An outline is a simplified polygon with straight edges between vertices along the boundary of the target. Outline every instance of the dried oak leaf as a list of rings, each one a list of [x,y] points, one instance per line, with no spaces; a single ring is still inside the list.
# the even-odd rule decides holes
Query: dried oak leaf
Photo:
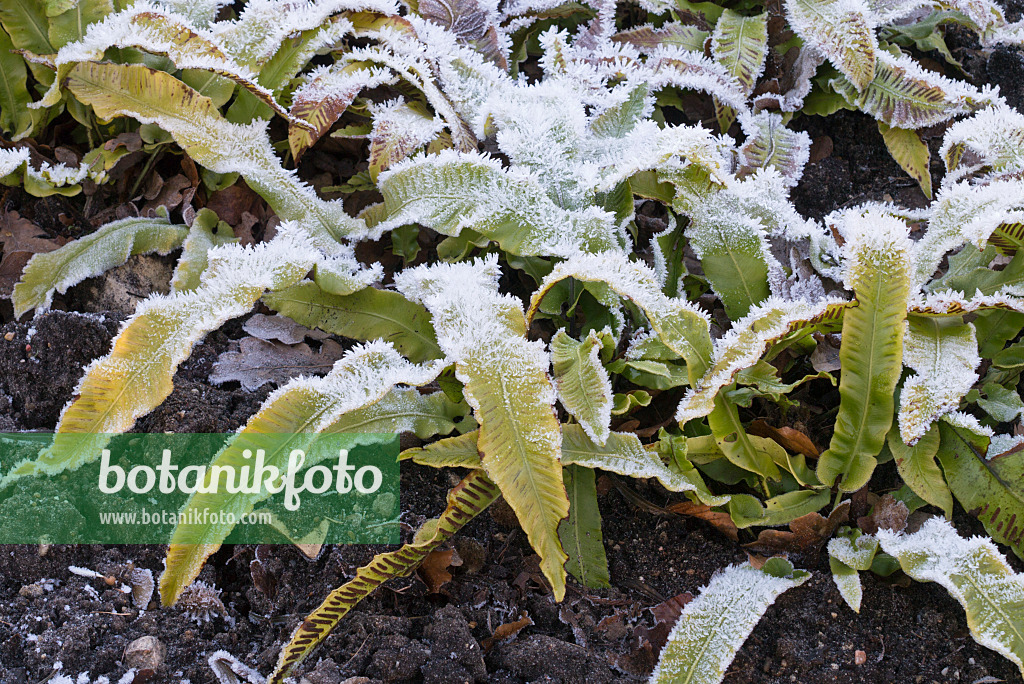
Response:
[[[215,192],[209,197],[206,207],[216,212],[219,218],[234,227],[241,223],[243,213],[247,212],[254,215],[258,215],[258,206],[263,200],[241,180],[231,186]]]
[[[10,297],[14,287],[20,278],[25,266],[34,254],[52,251],[63,245],[65,241],[61,238],[53,238],[31,221],[21,216],[15,211],[8,211],[0,215],[0,243],[3,249],[3,256],[0,260],[0,297]]]
[[[327,373],[344,353],[341,346],[332,340],[324,340],[320,350],[315,352],[306,344],[289,345],[249,337],[241,340],[236,348],[222,353],[214,364],[209,382],[220,384],[231,381],[238,381],[245,390],[253,391],[268,383],[280,385],[297,376]]]
[[[909,511],[905,503],[894,498],[892,494],[887,494],[876,502],[871,513],[858,519],[858,525],[865,534],[875,534],[880,529],[887,529],[896,532],[901,532],[906,528]]]
[[[832,535],[837,527],[848,520],[849,512],[849,502],[844,501],[826,518],[815,512],[804,515],[792,521],[789,525],[789,531],[770,529],[761,531],[756,541],[744,545],[745,548],[769,555],[784,553],[795,553],[806,554],[815,552],[821,548]]]
[[[243,330],[252,336],[265,341],[278,341],[288,345],[300,344],[307,336],[316,339],[323,339],[327,335],[319,331],[314,331],[286,317],[278,315],[269,316],[264,314],[256,314],[243,324]]]
[[[669,505],[667,510],[683,515],[697,518],[708,523],[733,541],[738,541],[738,529],[727,512],[715,510],[706,505],[687,501],[683,501]]]

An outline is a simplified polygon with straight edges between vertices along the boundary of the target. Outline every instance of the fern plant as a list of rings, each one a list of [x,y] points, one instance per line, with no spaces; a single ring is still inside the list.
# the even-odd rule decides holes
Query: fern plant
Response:
[[[207,211],[185,227],[164,216],[116,222],[29,263],[13,295],[16,314],[45,311],[55,294],[138,253],[182,249],[170,296],[147,299],[123,325],[109,354],[89,365],[46,451],[6,471],[0,486],[85,465],[112,434],[126,431],[170,394],[175,371],[203,336],[262,302],[286,317],[358,341],[325,377],[296,379],[274,391],[214,462],[234,464],[267,433],[295,434],[294,443],[267,455],[271,466],[326,432],[409,432],[430,442],[401,456],[418,464],[469,469],[439,518],[426,522],[411,543],[376,558],[297,626],[269,681],[283,682],[357,603],[385,580],[410,573],[426,555],[502,495],[519,518],[556,600],[563,598],[568,575],[597,586],[609,578],[600,532],[593,470],[655,480],[695,504],[726,513],[737,528],[777,527],[842,504],[843,496],[867,486],[880,459],[893,457],[908,491],[950,516],[954,498],[981,519],[991,536],[1024,558],[1020,439],[995,432],[1018,416],[995,398],[1015,392],[1021,368],[1017,338],[1024,326],[1020,269],[1023,118],[991,92],[933,76],[877,36],[905,15],[883,3],[785,2],[803,60],[793,92],[753,97],[769,47],[765,12],[700,9],[710,32],[683,24],[670,7],[644,1],[661,25],[619,27],[609,1],[575,11],[580,30],[541,27],[556,11],[548,5],[475,3],[448,15],[426,1],[404,11],[385,0],[332,0],[316,3],[253,0],[237,18],[214,20],[219,3],[141,2],[108,14],[56,52],[21,48],[47,87],[35,111],[74,101],[104,121],[126,119],[163,128],[186,154],[213,173],[242,175],[284,221],[271,241],[242,248]],[[841,210],[821,222],[801,217],[787,198],[808,160],[809,138],[786,127],[787,119],[814,91],[863,109],[892,130],[908,130],[976,111],[949,128],[941,153],[948,172],[932,204],[922,211],[871,203]],[[1002,621],[1022,625],[1021,582],[991,543],[962,539],[945,523],[933,520],[917,532],[846,533],[829,544],[834,577],[851,604],[859,607],[858,574],[885,556],[915,579],[939,582],[964,605],[975,638],[1021,665],[1021,639]],[[685,609],[652,680],[719,682],[738,648],[775,597],[809,577],[782,558],[726,569]],[[782,403],[800,383],[837,378],[810,372],[808,359],[822,333],[841,333],[839,401],[831,443],[814,466],[778,441],[748,432],[745,409],[753,402]],[[275,149],[300,157],[348,113],[366,121],[369,172],[382,200],[352,217],[339,200],[324,200],[280,160]],[[182,525],[174,534],[160,583],[163,602],[174,603],[231,529]],[[438,260],[393,273],[393,288],[379,287],[384,269],[357,260],[354,245],[390,235],[393,245],[422,229],[439,233]],[[676,88],[703,92],[723,130],[738,120],[744,143],[697,126],[669,124]],[[3,182],[72,187],[89,171],[33,167],[25,153],[7,150],[0,157]],[[987,44],[1018,39],[993,4],[935,3],[977,32]],[[670,402],[675,421],[639,433],[617,428],[653,401]],[[250,513],[260,496],[196,493],[186,506]],[[640,201],[653,201],[666,216],[665,230],[649,235],[634,219]],[[542,78],[515,77],[534,48]],[[502,286],[514,271],[528,287],[526,302]],[[715,319],[689,295],[695,287],[710,294]],[[271,118],[280,117],[287,139],[272,140]],[[689,249],[701,271],[688,273],[682,256]],[[456,435],[452,415],[473,414]]]

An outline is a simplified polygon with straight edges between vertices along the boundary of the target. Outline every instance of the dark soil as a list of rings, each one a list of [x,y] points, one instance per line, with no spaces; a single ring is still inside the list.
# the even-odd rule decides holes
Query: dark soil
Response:
[[[501,503],[469,524],[453,543],[464,564],[452,569],[453,579],[433,595],[417,577],[389,582],[346,617],[314,658],[305,664],[303,684],[422,682],[430,684],[547,682],[586,683],[645,680],[656,661],[659,629],[649,608],[687,591],[695,595],[717,570],[747,558],[741,547],[699,521],[641,509],[609,480],[603,480],[599,500],[613,588],[593,592],[571,582],[564,603],[554,604],[525,536]],[[119,589],[68,572],[75,565],[120,577],[132,565],[160,574],[165,548],[157,546],[57,546],[12,546],[0,548],[0,684],[37,684],[53,676],[56,664],[74,679],[81,671],[118,681],[127,669],[125,648],[139,637],[154,636],[166,646],[166,657],[149,682],[214,682],[206,659],[223,648],[265,674],[273,669],[279,649],[303,617],[382,548],[336,545],[310,561],[292,546],[227,546],[209,560],[200,578],[219,589],[227,614],[207,621],[192,620],[185,607],[161,608],[157,597],[142,611]],[[787,592],[772,606],[736,656],[726,683],[1023,682],[1014,665],[972,640],[961,609],[940,586],[885,580],[865,572],[863,608],[859,616],[846,607],[832,583],[825,554],[817,552],[791,558],[815,574],[804,586]],[[107,351],[124,312],[84,314],[55,311],[31,321],[0,326],[0,431],[52,429],[88,362]],[[793,123],[816,141],[816,155],[792,196],[800,212],[819,218],[842,206],[868,200],[891,200],[917,207],[927,200],[888,156],[873,120],[859,113],[841,112],[828,119],[803,117]],[[243,336],[236,320],[200,343],[175,377],[175,393],[135,427],[139,431],[220,432],[235,429],[257,409],[269,390],[253,393],[208,383],[211,365],[230,340]],[[446,491],[460,479],[455,473],[402,464],[402,511],[409,529],[443,509]],[[1000,85],[1011,104],[1024,105],[1024,57],[1018,49],[999,49],[976,65],[975,77]],[[77,231],[86,213],[64,198],[15,209],[42,225],[46,215],[71,212]],[[631,481],[618,483],[658,508],[674,500],[655,484]],[[513,639],[494,642],[495,629],[528,616],[530,623]],[[980,525],[958,509],[955,521],[962,534],[982,532]],[[80,289],[56,304],[89,308]],[[936,186],[941,168],[934,153],[942,131],[930,135]],[[881,467],[876,482],[891,479],[891,473]]]

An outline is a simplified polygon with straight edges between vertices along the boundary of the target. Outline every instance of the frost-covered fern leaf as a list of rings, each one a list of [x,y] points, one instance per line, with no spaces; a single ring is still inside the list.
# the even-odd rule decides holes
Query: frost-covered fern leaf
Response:
[[[444,121],[428,115],[406,104],[401,98],[371,108],[373,123],[369,141],[369,171],[372,179],[376,180],[380,172],[407,158],[434,139],[444,127]]]
[[[238,19],[218,23],[211,28],[216,38],[237,61],[247,67],[258,71],[274,57],[287,39],[298,33],[315,29],[322,26],[335,15],[345,11],[358,12],[363,11],[395,16],[399,13],[397,4],[388,0],[321,0],[317,2],[286,0],[250,0],[245,6]]]
[[[156,3],[142,1],[133,5],[130,9],[108,15],[103,21],[90,25],[83,40],[63,46],[54,59],[57,76],[52,86],[36,107],[49,107],[58,103],[60,84],[76,63],[100,61],[108,48],[135,48],[169,58],[177,68],[205,70],[235,81],[280,115],[288,117],[287,111],[276,102],[272,92],[259,84],[256,74],[238,63],[219,45],[211,32],[192,25],[185,17],[165,10]]]
[[[981,361],[974,325],[956,316],[942,318],[911,316],[907,322],[907,332],[904,339],[904,364],[916,372],[905,380],[900,396],[899,424],[901,438],[905,444],[912,446],[927,432],[933,422],[945,414],[958,409],[961,399],[979,378],[975,370]]]
[[[774,343],[800,328],[811,327],[822,321],[831,322],[840,317],[849,303],[836,298],[829,297],[816,302],[783,300],[773,296],[755,307],[743,318],[735,323],[725,336],[715,342],[713,363],[695,387],[689,390],[677,409],[676,420],[681,423],[707,415],[713,410],[715,399],[721,389],[731,384],[738,372],[754,365]]]
[[[599,444],[604,444],[609,435],[612,404],[612,388],[607,372],[601,363],[599,356],[603,343],[600,335],[592,329],[584,340],[576,341],[563,331],[559,331],[552,339],[550,344],[552,357],[553,378],[559,401],[578,421],[589,437]]]
[[[5,477],[0,487],[19,477],[37,474],[54,474],[67,469],[75,469],[98,456],[110,433],[121,433],[132,427],[136,420],[160,404],[173,390],[172,378],[179,364],[188,357],[194,344],[229,319],[246,313],[266,290],[282,288],[301,279],[320,258],[319,253],[309,248],[303,234],[290,224],[282,224],[280,231],[272,241],[249,248],[227,245],[212,249],[209,254],[209,264],[196,290],[151,297],[140,304],[113,341],[111,353],[92,362],[75,390],[74,398],[63,410],[52,445],[42,452],[38,459],[17,464]]]
[[[555,392],[548,374],[550,358],[542,343],[525,339],[526,325],[520,302],[512,296],[498,294],[497,281],[500,275],[496,254],[475,262],[420,266],[397,275],[396,287],[410,299],[423,304],[431,312],[439,345],[456,365],[456,376],[464,383],[466,400],[474,409],[480,428],[478,444],[484,470],[498,486],[520,521],[533,547],[541,556],[541,569],[552,585],[556,600],[561,600],[565,590],[565,558],[557,535],[558,521],[567,516],[569,506],[559,461],[562,436],[554,412]]]
[[[779,172],[787,186],[792,187],[798,183],[809,158],[810,148],[810,137],[805,131],[795,132],[785,127],[779,114],[768,112],[761,112],[755,115],[745,114],[740,115],[740,121],[746,140],[740,148],[740,167],[737,171],[737,175],[742,177],[751,173],[756,169],[772,167]]]
[[[712,350],[708,316],[685,299],[668,297],[663,294],[656,274],[644,264],[629,261],[623,253],[610,252],[599,255],[579,255],[558,264],[542,282],[532,297],[527,314],[528,321],[532,321],[545,295],[557,283],[568,278],[589,282],[604,282],[619,296],[627,298],[642,310],[663,343],[675,353],[686,360],[692,383],[696,381],[711,364]]]
[[[677,22],[667,22],[656,29],[651,23],[619,32],[610,37],[613,42],[630,44],[643,52],[649,52],[661,46],[672,46],[681,48],[685,50],[700,53],[704,52],[706,42],[710,34],[696,26]]]
[[[799,48],[799,52],[787,78],[782,85],[786,89],[780,94],[768,93],[756,96],[753,101],[755,110],[776,109],[785,112],[792,112],[799,111],[803,106],[804,100],[810,92],[812,85],[812,80],[816,74],[818,68],[825,60],[825,56],[811,45],[805,44]]]
[[[986,295],[976,294],[972,297],[965,296],[962,292],[951,290],[941,290],[916,299],[910,302],[909,313],[932,316],[940,316],[957,315],[994,309],[1024,313],[1024,299],[1013,294],[998,292],[992,295]]]
[[[195,25],[204,28],[208,27],[215,19],[220,8],[230,3],[230,0],[157,0],[157,3],[168,11],[180,14]]]
[[[73,196],[81,192],[80,183],[87,178],[100,181],[100,179],[90,175],[88,166],[84,164],[75,169],[60,163],[51,165],[45,162],[37,169],[32,166],[30,149],[26,147],[0,149],[0,185],[22,187],[30,194],[37,197],[44,197],[54,194]]]
[[[340,202],[328,202],[319,198],[313,189],[298,179],[295,172],[284,168],[274,153],[267,135],[267,122],[260,120],[248,125],[233,124],[224,119],[211,101],[169,74],[138,65],[118,65],[103,63],[79,63],[71,69],[65,84],[78,99],[92,106],[100,118],[130,116],[143,123],[155,123],[172,135],[177,143],[197,162],[216,173],[240,173],[251,187],[264,197],[282,219],[300,221],[311,229],[336,240],[349,236],[362,237],[366,231],[364,222],[349,217]]]
[[[782,593],[805,582],[811,575],[805,571],[794,571],[789,562],[777,557],[768,561],[760,571],[747,563],[737,566],[730,566],[715,574],[695,599],[686,605],[670,634],[657,666],[649,680],[651,684],[674,684],[678,682],[689,682],[693,684],[718,684],[741,646],[769,606]]]
[[[314,444],[318,433],[331,430],[332,426],[357,411],[363,411],[386,398],[398,384],[423,385],[435,379],[445,365],[442,361],[420,366],[407,361],[389,343],[378,341],[354,348],[336,363],[329,374],[321,378],[299,378],[273,392],[231,443],[215,456],[211,466],[242,467],[245,462],[244,452],[254,453],[265,448],[267,464],[286,471],[289,455],[294,448],[308,453],[306,465],[314,465]],[[217,549],[233,528],[231,523],[205,522],[201,524],[179,524],[172,535],[165,570],[160,579],[160,594],[165,605],[173,605],[181,591],[195,579],[207,557]],[[252,511],[255,505],[270,495],[267,490],[254,493],[193,493],[183,508],[184,513],[206,509],[232,512],[235,521]],[[269,444],[264,442],[263,434],[294,435],[288,440],[273,439]],[[202,520],[201,515],[186,520]]]
[[[999,653],[1013,662],[1024,673],[1024,574],[1015,574],[992,541],[983,537],[961,538],[950,523],[940,518],[930,518],[915,534],[898,534],[888,530],[880,530],[877,535],[883,550],[898,559],[902,570],[915,580],[936,582],[942,586],[964,607],[971,634],[978,643]]]
[[[878,541],[874,536],[861,534],[858,530],[829,540],[828,546],[829,560],[833,580],[842,597],[854,612],[859,613],[863,594],[859,571],[866,571],[870,568],[878,548]]]
[[[647,83],[653,92],[669,86],[712,94],[721,104],[737,110],[746,110],[746,94],[738,79],[733,76],[727,68],[699,53],[674,47],[662,46],[648,54],[641,67],[621,70],[635,83]]]
[[[727,8],[717,22],[711,40],[711,53],[715,61],[725,67],[740,85],[745,96],[749,96],[753,91],[757,80],[763,71],[767,55],[768,43],[767,13],[750,17],[744,16]],[[716,101],[716,115],[722,132],[727,131],[735,118],[736,112]]]
[[[992,47],[999,42],[1018,42],[1019,38],[1014,35],[1015,27],[1008,25],[1001,7],[991,0],[934,0],[934,6],[944,10],[951,10],[956,13],[958,23],[964,23],[977,34],[983,47]]]
[[[215,213],[211,210],[204,208],[197,213],[182,245],[182,253],[178,260],[170,283],[173,290],[178,292],[196,289],[199,285],[202,273],[208,265],[208,253],[214,246],[239,243],[228,223],[220,221]]]
[[[757,216],[748,211],[742,195],[727,188],[706,193],[693,192],[687,187],[677,183],[677,195],[672,207],[691,219],[684,233],[698,258],[715,293],[719,296],[730,318],[739,319],[746,315],[751,307],[766,299],[770,295],[769,274],[773,271],[780,272],[781,268],[771,251],[768,239],[768,226]]]
[[[12,297],[16,318],[34,308],[40,314],[48,309],[55,292],[63,294],[69,287],[124,263],[132,255],[150,253],[167,254],[181,245],[189,231],[183,226],[171,224],[167,218],[128,218],[109,223],[87,236],[67,244],[53,251],[34,255],[26,266],[21,278],[15,287]]]
[[[640,48],[632,41],[616,39],[611,30],[614,6],[606,4],[612,11],[603,24],[596,19],[591,27],[602,26],[600,37],[590,31],[581,32],[570,47],[567,32],[551,28],[539,37],[546,55],[541,60],[547,79],[558,78],[569,84],[584,88],[600,99],[600,91],[613,82],[624,81],[630,86],[647,84],[652,92],[671,86],[708,93],[727,106],[740,110],[745,109],[746,96],[739,82],[725,67],[704,55],[702,50],[693,50],[672,41],[658,42],[650,46],[642,38]]]
[[[708,490],[698,470],[691,466],[686,470],[671,469],[665,466],[657,452],[645,449],[634,433],[611,432],[603,445],[596,444],[579,425],[567,424],[562,426],[562,446],[561,459],[563,465],[575,464],[591,468],[595,468],[634,478],[656,478],[667,490],[679,492],[693,492],[704,505],[717,506],[727,504],[730,496],[716,496]]]
[[[462,154],[449,150],[436,155],[415,158],[398,164],[379,176],[378,185],[385,199],[385,221],[374,227],[378,232],[410,223],[418,223],[450,236],[458,236],[464,228],[469,228],[497,242],[504,250],[520,255],[569,256],[580,251],[601,251],[618,248],[618,234],[612,214],[593,206],[581,211],[566,211],[550,200],[538,179],[528,172],[510,173],[495,160],[478,154]]]
[[[902,370],[904,333],[913,265],[912,246],[907,225],[901,220],[874,209],[848,211],[839,225],[845,241],[844,286],[854,292],[858,306],[848,308],[844,314],[840,359],[843,370],[840,387],[840,404],[833,437],[828,450],[820,456],[816,472],[822,483],[831,486],[842,475],[840,486],[843,491],[856,491],[869,481],[893,418],[893,395]]]
[[[442,391],[424,395],[417,389],[396,387],[378,401],[359,409],[348,412],[325,428],[324,433],[364,432],[369,433],[411,433],[424,440],[437,435],[447,435],[457,428],[474,424],[468,416],[469,408],[466,404],[453,402]]]
[[[1000,104],[977,112],[972,116],[953,124],[946,132],[939,152],[945,164],[948,173],[943,183],[948,183],[986,169],[998,174],[1019,171],[1024,164],[1024,115],[1010,107]]]
[[[929,126],[946,121],[958,115],[979,109],[994,101],[991,92],[980,91],[962,81],[955,81],[926,70],[905,54],[895,57],[880,49],[877,53],[874,77],[859,90],[848,80],[841,77],[830,81],[831,87],[853,105],[891,127],[913,129]]]
[[[1002,226],[1020,222],[1024,216],[1024,183],[1017,179],[1005,179],[979,184],[963,181],[951,184],[943,184],[929,210],[928,230],[915,245],[915,266],[914,285],[915,291],[926,284],[938,268],[945,254],[966,244],[972,244],[979,249],[984,248],[990,238]]]
[[[368,67],[361,63],[342,62],[331,66],[322,66],[310,73],[305,82],[294,92],[290,111],[291,117],[307,122],[312,130],[294,125],[289,126],[289,144],[292,154],[297,158],[322,137],[341,116],[360,92],[392,81],[396,77],[388,68]]]
[[[856,92],[862,92],[875,77],[878,44],[874,32],[873,16],[864,0],[785,0],[784,4],[789,24],[802,39],[819,51],[845,76]]]
[[[459,100],[465,93],[457,86],[451,88],[454,72],[464,76],[467,71],[473,75],[471,80],[483,73],[500,75],[497,81],[506,76],[476,52],[459,44],[454,34],[435,24],[413,15],[402,19],[404,25],[399,31],[388,27],[370,33],[380,44],[351,50],[343,61],[385,68],[420,91],[437,116],[444,120],[456,149],[467,152],[477,150],[477,142],[470,128],[460,113]],[[496,79],[484,78],[489,82]]]

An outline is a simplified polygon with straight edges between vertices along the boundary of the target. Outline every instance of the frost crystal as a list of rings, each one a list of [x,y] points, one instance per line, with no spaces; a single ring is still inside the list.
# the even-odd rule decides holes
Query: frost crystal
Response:
[[[987,167],[1001,174],[1010,174],[1021,169],[1024,164],[1024,115],[1011,107],[1000,104],[977,112],[972,116],[955,123],[946,131],[939,154],[944,159],[949,172],[943,181],[944,186]]]
[[[715,342],[712,365],[696,386],[687,391],[676,412],[676,420],[680,423],[709,414],[714,409],[714,402],[720,390],[730,384],[737,373],[756,364],[771,345],[794,329],[798,324],[810,322],[822,316],[829,307],[845,304],[844,300],[828,297],[816,302],[783,300],[776,297],[772,297],[753,308],[720,339]]]
[[[902,441],[908,445],[913,445],[925,434],[933,422],[943,415],[956,410],[962,397],[969,391],[978,378],[975,368],[981,363],[975,331],[973,324],[951,324],[943,320],[928,319],[920,321],[912,320],[907,322],[907,331],[904,337],[904,365],[917,372],[905,380],[900,397],[899,424]]]
[[[650,679],[651,684],[667,684],[684,681],[704,684],[719,683],[740,647],[767,609],[781,593],[806,581],[810,575],[805,572],[796,573],[792,579],[774,576],[745,564],[738,566],[730,566],[715,574],[707,586],[703,588],[697,598],[687,604],[671,632],[658,664]]]
[[[1004,223],[1012,223],[1024,220],[1024,197],[1021,180],[996,180],[984,185],[979,185],[964,181],[949,185],[943,185],[930,209],[930,218],[927,232],[915,245],[916,269],[913,284],[919,288],[931,278],[946,253],[968,242],[982,249],[995,229]]]
[[[909,238],[909,228],[903,221],[874,208],[859,208],[846,211],[837,217],[837,227],[846,242],[843,246],[844,266],[842,277],[845,287],[852,289],[862,270],[879,268],[889,271],[911,272],[914,262],[912,254],[913,243]]]

